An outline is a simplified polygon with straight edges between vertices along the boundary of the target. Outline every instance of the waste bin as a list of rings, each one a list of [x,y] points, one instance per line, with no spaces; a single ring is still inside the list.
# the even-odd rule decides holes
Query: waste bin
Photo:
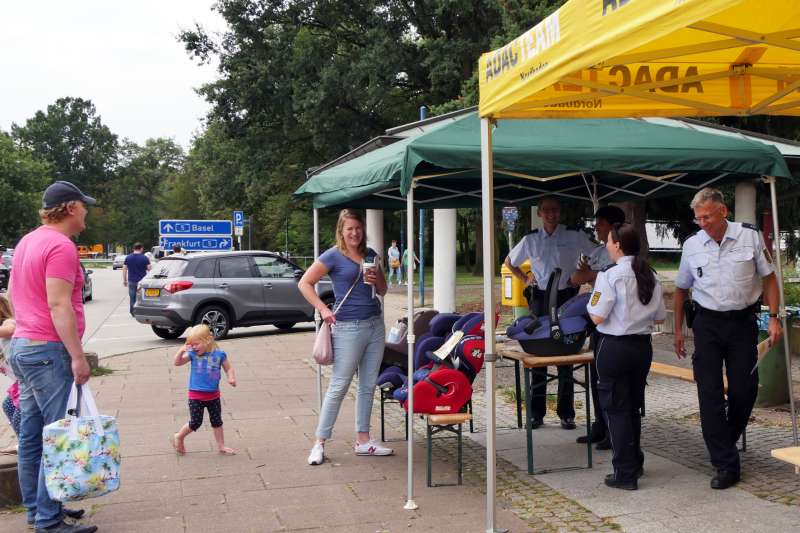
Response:
[[[525,284],[515,276],[504,263],[501,268],[502,291],[501,298],[502,305],[514,307],[514,316],[516,318],[529,315],[528,303],[523,294],[525,288]],[[529,260],[527,260],[519,267],[526,275],[530,275],[531,269]]]
[[[756,403],[756,407],[770,407],[787,403],[789,398],[783,337],[780,342],[770,348],[758,366],[759,380],[759,388]],[[759,342],[767,338],[768,317],[766,311],[759,316]],[[790,320],[787,325],[791,329],[795,320]]]

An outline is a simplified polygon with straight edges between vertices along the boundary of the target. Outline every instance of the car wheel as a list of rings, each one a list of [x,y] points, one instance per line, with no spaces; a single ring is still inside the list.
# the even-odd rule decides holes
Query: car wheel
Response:
[[[279,323],[275,323],[274,326],[279,329],[284,330],[288,330],[295,326],[296,322],[283,322]]]
[[[212,305],[204,308],[198,314],[198,318],[197,323],[207,325],[211,331],[215,339],[222,339],[228,334],[230,327],[230,320],[227,311],[221,307]]]
[[[154,333],[158,336],[164,339],[170,339],[168,340],[176,339],[181,336],[184,332],[186,328],[174,328],[158,326],[153,325],[151,327]]]

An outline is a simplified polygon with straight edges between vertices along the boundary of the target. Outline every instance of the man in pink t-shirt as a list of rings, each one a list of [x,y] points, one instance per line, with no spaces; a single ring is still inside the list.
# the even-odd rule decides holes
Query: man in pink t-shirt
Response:
[[[73,382],[79,385],[88,382],[90,371],[81,343],[85,322],[82,300],[83,276],[76,244],[70,239],[84,231],[88,206],[96,204],[95,198],[84,195],[73,183],[58,181],[46,188],[39,214],[44,224],[24,236],[15,249],[9,291],[16,318],[16,328],[11,343],[10,364],[20,383],[19,399],[22,416],[20,426],[18,460],[18,474],[23,503],[27,511],[28,523],[35,526],[36,531],[52,531],[60,533],[91,533],[97,530],[95,526],[65,523],[63,517],[80,518],[85,511],[62,508],[61,502],[50,499],[46,489],[41,463],[43,427],[64,417],[67,402]]]

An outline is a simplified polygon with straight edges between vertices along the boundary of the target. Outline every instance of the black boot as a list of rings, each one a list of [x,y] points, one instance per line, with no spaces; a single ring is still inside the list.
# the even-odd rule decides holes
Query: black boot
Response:
[[[605,478],[605,484],[610,487],[615,488],[626,490],[638,490],[638,483],[636,478],[629,480],[624,480],[618,479],[615,474],[608,474]]]

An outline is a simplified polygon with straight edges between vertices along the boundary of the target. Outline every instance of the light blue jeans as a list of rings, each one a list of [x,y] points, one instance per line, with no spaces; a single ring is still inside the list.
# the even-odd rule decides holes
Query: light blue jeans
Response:
[[[43,444],[42,435],[43,427],[64,417],[67,402],[73,381],[70,356],[61,342],[35,341],[23,338],[14,338],[11,344],[10,364],[19,381],[21,418],[18,454],[18,474],[23,504],[27,511],[28,521],[35,521],[35,528],[44,528],[60,522],[63,517],[61,503],[50,498],[46,489],[41,461]]]
[[[385,338],[385,327],[382,314],[366,320],[337,321],[332,330],[334,360],[331,379],[323,402],[316,434],[319,439],[329,439],[344,397],[357,370],[359,378],[356,406],[356,415],[355,424],[356,432],[369,432],[371,414],[376,383],[383,357]]]
[[[393,268],[391,266],[390,268],[388,280],[390,284],[393,277],[395,278],[397,283],[400,284],[402,283],[402,275],[403,271],[402,267]]]

